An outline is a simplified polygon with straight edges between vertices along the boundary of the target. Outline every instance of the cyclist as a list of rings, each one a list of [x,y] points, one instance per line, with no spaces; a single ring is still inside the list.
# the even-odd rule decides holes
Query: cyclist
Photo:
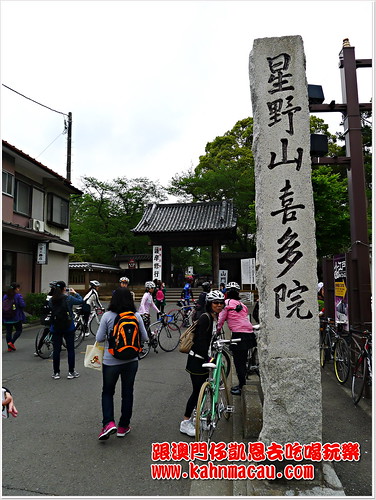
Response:
[[[121,277],[119,280],[120,287],[123,288],[127,288],[128,286],[130,281],[129,278],[125,277]],[[134,302],[135,300],[135,296],[134,292],[130,290],[133,300]]]
[[[202,287],[203,291],[201,292],[195,305],[195,311],[194,316],[191,320],[196,320],[203,314],[205,310],[206,300],[207,293],[211,291],[211,286],[210,282],[207,281],[202,283]]]
[[[212,290],[206,294],[206,312],[200,316],[195,332],[194,342],[188,356],[186,367],[186,371],[190,374],[192,385],[192,392],[187,402],[184,417],[180,424],[180,432],[184,433],[191,437],[195,436],[195,428],[192,415],[193,411],[196,406],[202,384],[207,380],[209,373],[207,368],[202,367],[202,364],[208,361],[209,355],[209,349],[212,339],[213,333],[216,334],[216,323],[218,319],[218,315],[224,306],[224,295],[218,290]]]
[[[42,322],[45,326],[44,331],[40,339],[36,350],[40,350],[44,342],[45,338],[49,333],[50,330],[49,323],[51,311],[49,303],[55,290],[56,285],[57,281],[56,280],[49,283],[50,290],[46,297],[46,302],[43,308],[42,318]],[[33,353],[35,357],[39,357],[38,353],[37,351]]]
[[[148,330],[150,325],[150,308],[152,307],[157,313],[159,316],[160,311],[155,304],[153,300],[153,292],[155,288],[155,283],[152,281],[147,281],[145,284],[145,292],[141,300],[140,306],[138,312],[141,314],[146,330]]]
[[[224,309],[220,312],[217,328],[219,332],[226,320],[232,333],[232,338],[240,338],[242,341],[229,345],[233,354],[234,364],[236,369],[239,385],[231,388],[232,395],[241,395],[242,388],[246,383],[246,371],[248,350],[252,347],[256,345],[256,338],[253,332],[253,326],[249,320],[248,309],[240,300],[239,294],[240,286],[235,282],[231,282],[226,285],[227,293],[227,297]]]
[[[84,304],[90,305],[90,310],[85,308],[83,305],[84,328],[85,332],[85,336],[89,336],[88,323],[91,312],[96,308],[100,308],[104,311],[105,310],[99,299],[98,288],[100,287],[100,283],[93,279],[90,283],[90,288],[86,294],[83,299]]]

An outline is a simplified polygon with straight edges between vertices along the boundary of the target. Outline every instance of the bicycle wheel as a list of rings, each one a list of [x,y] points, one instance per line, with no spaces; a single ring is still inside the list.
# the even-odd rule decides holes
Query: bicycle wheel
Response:
[[[85,337],[83,326],[81,322],[79,322],[77,327],[74,333],[74,348],[76,349],[81,344],[84,339],[84,335]]]
[[[52,336],[48,328],[45,327],[40,329],[36,337],[35,342],[35,351],[40,358],[47,359],[51,357],[53,351]]]
[[[321,367],[324,367],[326,362],[330,357],[330,339],[328,333],[325,331],[321,332],[320,333],[320,363]]]
[[[224,349],[223,348],[222,355],[222,361],[226,378],[229,376],[231,367],[231,357],[229,353]]]
[[[139,354],[139,359],[142,359],[148,355],[150,351],[151,346],[150,345],[150,341],[148,340],[146,341],[145,341],[141,352]]]
[[[209,382],[205,382],[202,386],[200,391],[196,409],[195,437],[196,441],[207,442],[209,443],[213,434],[215,426],[214,417],[212,413],[213,399],[213,392],[211,386]]]
[[[93,315],[89,323],[89,329],[93,336],[96,336],[97,331],[99,326],[100,320],[96,314],[94,315]]]
[[[180,338],[180,328],[176,324],[172,323],[167,324],[162,326],[159,332],[158,337],[158,341],[160,346],[163,351],[169,352],[173,351],[178,346]]]
[[[334,368],[337,379],[339,383],[344,384],[347,380],[349,375],[350,369],[350,350],[348,345],[345,339],[339,338],[336,342],[334,350]]]
[[[353,401],[355,405],[360,401],[364,388],[366,378],[367,362],[366,356],[362,352],[358,358],[356,362],[352,378],[352,395]]]
[[[229,394],[227,383],[227,376],[225,372],[224,366],[222,366],[218,401],[218,407],[219,419],[223,415],[228,421],[232,413],[227,410],[230,405]]]

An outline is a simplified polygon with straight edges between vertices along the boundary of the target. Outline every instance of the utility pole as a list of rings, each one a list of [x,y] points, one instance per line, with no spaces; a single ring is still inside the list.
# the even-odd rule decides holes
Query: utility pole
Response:
[[[70,183],[71,181],[71,148],[72,128],[72,114],[70,111],[68,114],[67,140],[67,161],[66,174],[66,178]]]

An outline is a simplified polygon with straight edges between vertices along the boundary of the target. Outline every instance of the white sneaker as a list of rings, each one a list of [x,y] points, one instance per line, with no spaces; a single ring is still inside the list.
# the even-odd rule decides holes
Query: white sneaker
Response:
[[[84,336],[87,337],[91,334],[90,333],[88,330],[87,333],[86,331]]]
[[[194,437],[195,435],[195,427],[192,422],[191,420],[183,420],[180,425],[180,432],[187,434],[189,436]]]
[[[70,379],[77,378],[81,375],[78,372],[74,371],[72,372],[68,372],[68,374],[67,378]]]

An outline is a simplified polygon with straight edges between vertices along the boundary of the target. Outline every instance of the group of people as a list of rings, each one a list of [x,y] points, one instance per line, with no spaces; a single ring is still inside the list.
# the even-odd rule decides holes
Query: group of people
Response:
[[[115,320],[120,313],[127,312],[134,313],[142,343],[148,340],[148,330],[150,323],[151,308],[159,315],[163,313],[161,305],[165,300],[164,285],[149,281],[145,282],[145,290],[138,310],[136,309],[134,293],[128,289],[129,279],[124,277],[119,279],[119,287],[113,291],[107,311],[103,315],[96,336],[97,342],[104,342],[104,351],[102,375],[103,379],[101,400],[102,408],[102,428],[98,436],[99,441],[106,440],[116,432],[118,437],[123,437],[131,431],[130,422],[132,417],[134,384],[139,362],[138,353],[126,360],[117,359],[109,351],[109,334],[113,330]],[[227,322],[233,338],[242,339],[231,347],[239,384],[231,388],[232,395],[240,395],[246,380],[246,365],[248,349],[256,343],[247,307],[241,302],[239,294],[240,287],[235,281],[226,285],[227,297],[219,290],[212,290],[209,282],[204,282],[202,286],[203,290],[196,303],[196,317],[198,321],[192,348],[187,357],[186,370],[190,375],[193,390],[187,401],[183,419],[180,424],[180,431],[190,436],[194,436],[193,414],[202,384],[208,379],[208,368],[201,366],[209,360],[209,353],[212,340]],[[47,299],[51,311],[52,321],[49,327],[52,334],[53,348],[53,371],[52,378],[56,380],[60,378],[60,356],[63,337],[66,343],[68,362],[68,380],[79,377],[75,364],[73,306],[82,306],[87,303],[90,307],[89,314],[92,307],[102,307],[98,296],[99,281],[90,281],[90,289],[83,298],[72,288],[68,289],[64,281],[50,282],[51,289]],[[7,341],[10,351],[22,329],[23,316],[17,315],[12,322],[6,323]],[[120,418],[116,426],[114,411],[114,397],[116,385],[120,376],[121,382],[121,403]],[[6,295],[11,297],[22,309],[26,306],[19,292],[19,285],[14,282]],[[58,317],[58,311],[65,308],[67,312],[68,320],[63,328],[53,321],[53,317]],[[17,330],[12,338],[11,333],[15,324]],[[163,297],[157,293],[159,289],[163,292]]]

